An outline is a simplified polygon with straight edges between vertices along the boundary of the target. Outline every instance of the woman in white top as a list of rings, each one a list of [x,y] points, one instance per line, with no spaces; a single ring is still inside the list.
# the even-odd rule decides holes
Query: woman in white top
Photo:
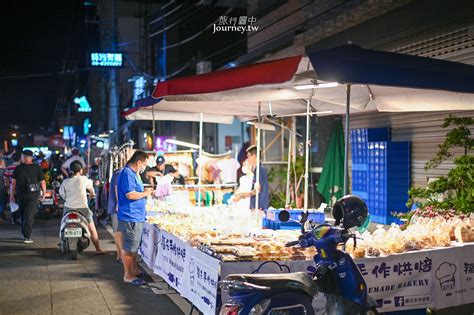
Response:
[[[89,207],[88,203],[87,190],[91,197],[95,198],[95,193],[92,181],[82,174],[82,164],[78,161],[71,162],[70,168],[72,176],[63,181],[60,187],[59,192],[61,196],[65,201],[64,208],[65,212],[72,210],[80,211],[87,219],[89,231],[91,235],[91,240],[94,245],[96,250],[96,254],[105,254],[105,252],[100,248],[98,234],[96,230],[93,218],[93,214]]]
[[[253,180],[253,174],[252,169],[249,164],[247,160],[245,160],[242,166],[242,170],[243,176],[240,177],[239,182],[239,186],[237,191],[233,196],[232,200],[238,208],[246,209],[250,209],[250,199],[249,194],[252,190]]]

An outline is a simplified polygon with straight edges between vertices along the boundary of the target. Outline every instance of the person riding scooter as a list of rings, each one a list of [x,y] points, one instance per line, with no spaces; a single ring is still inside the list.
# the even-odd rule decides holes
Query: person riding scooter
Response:
[[[91,235],[91,240],[94,245],[96,250],[96,254],[106,254],[100,247],[98,234],[94,223],[92,211],[89,208],[87,192],[91,198],[96,198],[92,181],[85,176],[82,175],[82,163],[78,161],[75,161],[70,164],[71,177],[64,180],[59,190],[61,196],[65,201],[64,210],[65,214],[69,211],[78,211],[86,217],[88,222],[88,228]]]

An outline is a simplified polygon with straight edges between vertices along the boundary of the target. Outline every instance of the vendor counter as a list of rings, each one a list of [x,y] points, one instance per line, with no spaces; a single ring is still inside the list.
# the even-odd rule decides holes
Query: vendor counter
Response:
[[[474,303],[474,243],[458,243],[448,247],[422,250],[398,254],[392,254],[385,257],[363,258],[355,260],[368,285],[368,292],[379,304],[379,312],[399,311],[426,308],[439,309],[466,304]],[[218,281],[230,274],[241,273],[285,273],[309,270],[314,264],[312,260],[258,261],[223,261],[209,255],[181,238],[146,222],[144,227],[140,253],[145,264],[195,306],[205,314],[216,314],[221,304],[227,297],[218,289]],[[324,308],[325,298],[318,295],[315,299],[315,309],[320,311]]]

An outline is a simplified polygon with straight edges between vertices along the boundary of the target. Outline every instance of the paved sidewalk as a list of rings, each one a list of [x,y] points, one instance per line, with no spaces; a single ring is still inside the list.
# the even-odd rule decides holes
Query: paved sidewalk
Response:
[[[0,314],[130,314],[183,314],[183,311],[164,294],[156,294],[156,284],[138,287],[122,282],[122,267],[115,259],[115,247],[112,239],[102,226],[98,228],[103,249],[110,253],[104,256],[95,256],[92,245],[74,261],[62,254],[57,245],[58,239],[59,220],[54,218],[48,221],[36,220],[32,236],[34,244],[23,244],[20,238],[19,226],[7,224],[0,224]]]

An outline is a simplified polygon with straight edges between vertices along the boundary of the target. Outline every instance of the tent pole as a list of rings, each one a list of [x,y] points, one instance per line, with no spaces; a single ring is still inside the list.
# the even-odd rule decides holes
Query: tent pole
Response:
[[[155,121],[154,108],[152,105],[152,132],[153,140],[154,142],[155,134]]]
[[[307,100],[306,124],[306,132],[305,153],[305,170],[304,179],[305,183],[304,188],[304,210],[306,211],[308,208],[308,193],[309,165],[309,155],[310,147],[309,143],[310,139],[309,135],[310,131],[310,100]]]
[[[290,131],[289,134],[288,154],[287,169],[287,176],[286,195],[286,206],[289,206],[291,201],[290,188],[290,181],[291,165],[291,161],[292,141],[292,135]]]
[[[259,208],[259,202],[260,182],[260,160],[261,156],[260,151],[260,144],[261,132],[260,128],[257,128],[256,150],[257,156],[256,174],[255,188],[256,192],[255,201],[255,209],[258,210]],[[259,101],[258,108],[258,122],[261,122],[261,104]]]
[[[202,158],[203,136],[203,113],[200,113],[199,132],[199,159],[200,161],[199,166],[198,187],[198,207],[201,208],[202,200],[202,166],[203,162]]]
[[[350,117],[350,108],[351,88],[351,84],[347,84],[346,87],[346,107],[345,128],[345,145],[344,166],[344,183],[343,192],[344,196],[348,194],[348,185],[349,187],[348,179],[349,181],[348,174],[348,157],[349,139]]]

